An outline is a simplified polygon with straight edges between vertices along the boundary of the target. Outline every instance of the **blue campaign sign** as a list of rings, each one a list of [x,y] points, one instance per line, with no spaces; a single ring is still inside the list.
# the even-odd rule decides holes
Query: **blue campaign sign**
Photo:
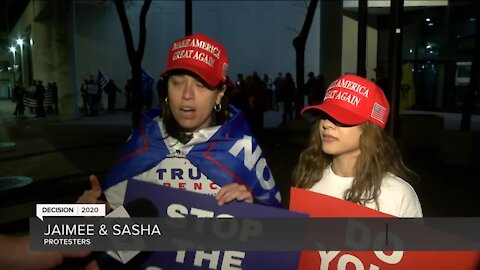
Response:
[[[126,205],[135,199],[143,198],[151,201],[157,209],[160,217],[198,213],[203,215],[216,216],[220,214],[225,214],[237,217],[305,217],[305,214],[297,213],[283,209],[254,204],[235,201],[223,206],[218,206],[216,199],[212,196],[162,186],[140,181],[129,180],[125,197]],[[204,251],[190,252],[179,251],[175,252],[145,252],[140,254],[129,263],[130,267],[145,269],[160,269],[164,270],[175,269],[297,269],[300,256],[300,252],[263,252],[221,251]],[[191,212],[192,208],[197,209]]]

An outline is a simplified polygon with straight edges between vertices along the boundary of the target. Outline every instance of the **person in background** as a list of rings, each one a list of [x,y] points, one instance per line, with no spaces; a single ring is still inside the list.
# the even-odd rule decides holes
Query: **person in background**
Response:
[[[125,87],[125,93],[126,101],[125,108],[125,112],[131,112],[132,110],[132,97],[134,89],[133,88],[133,83],[132,79],[128,79],[126,84]]]
[[[113,79],[110,79],[106,86],[105,86],[104,90],[107,95],[107,113],[115,113],[116,109],[115,110],[116,104],[116,96],[117,92],[121,93],[121,91],[116,85]]]
[[[56,82],[54,81],[51,86],[52,96],[53,111],[55,115],[58,115],[59,111],[58,110],[58,88]]]
[[[283,112],[283,104],[281,101],[280,93],[282,84],[283,84],[283,80],[284,80],[282,72],[278,72],[277,76],[274,80],[273,83],[274,87],[275,101],[274,103],[275,109],[276,110]]]
[[[27,105],[29,108],[30,113],[34,114],[34,108],[36,108],[36,104],[35,94],[37,87],[37,80],[32,80],[32,84],[29,87],[26,96],[31,99],[33,98],[35,103],[35,104],[29,104],[30,106]],[[35,110],[36,112],[36,109]]]
[[[53,113],[53,109],[52,90],[52,83],[50,82],[48,82],[45,88],[44,101],[44,107],[46,104],[46,111],[48,114],[52,114]]]
[[[231,104],[235,106],[245,113],[246,113],[249,107],[249,101],[247,91],[247,87],[246,82],[242,73],[238,73],[240,74],[237,74],[237,80],[235,81],[235,85],[231,95],[229,98]]]
[[[88,116],[89,114],[89,104],[88,85],[88,78],[84,78],[84,81],[80,89],[81,97],[83,102],[83,106],[84,116]]]
[[[306,85],[308,101],[308,105],[310,105],[317,104],[313,102],[319,94],[317,93],[321,90],[318,89],[318,85],[316,79],[316,78],[313,72],[309,72],[307,76],[308,79],[307,80]]]
[[[13,94],[14,98],[16,101],[15,114],[17,118],[24,118],[24,111],[25,109],[23,100],[26,92],[25,88],[23,87],[21,81],[17,81],[13,90]]]
[[[274,94],[274,86],[272,81],[269,77],[268,74],[265,73],[263,79],[263,81],[266,87],[267,95],[267,110],[273,110],[274,108],[275,99]]]
[[[35,92],[35,98],[37,103],[36,112],[36,118],[44,118],[46,117],[44,105],[45,95],[45,87],[43,86],[43,82],[42,80],[38,80],[37,82],[37,86]]]
[[[261,136],[263,132],[264,112],[267,110],[268,98],[267,90],[265,82],[260,78],[257,72],[253,72],[247,85],[248,104],[249,104],[248,108],[245,112],[249,124],[252,130],[257,138]]]
[[[232,101],[231,100],[235,86],[234,82],[232,81],[228,75],[226,77],[226,87],[225,96],[228,100]]]
[[[296,91],[296,87],[292,75],[288,72],[285,76],[280,87],[279,96],[279,100],[283,106],[279,106],[284,110],[282,111],[283,115],[283,122],[281,123],[285,124],[288,120],[292,120],[293,118],[293,104]]]
[[[98,116],[99,109],[99,105],[101,100],[101,90],[98,84],[93,75],[90,75],[87,84],[87,95],[89,111],[89,115],[92,116]]]

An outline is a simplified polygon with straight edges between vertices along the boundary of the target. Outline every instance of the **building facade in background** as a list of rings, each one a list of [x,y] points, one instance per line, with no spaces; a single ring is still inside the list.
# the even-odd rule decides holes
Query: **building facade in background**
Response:
[[[10,41],[21,37],[24,41],[22,48],[17,46],[16,61],[21,68],[14,74],[27,85],[34,79],[58,82],[60,112],[65,118],[77,117],[80,97],[79,89],[85,77],[91,74],[96,76],[99,68],[122,89],[130,75],[130,67],[127,57],[123,35],[115,8],[111,1],[31,1],[10,33]],[[463,94],[469,79],[469,71],[474,48],[474,38],[478,31],[475,27],[476,18],[468,1],[425,1],[419,6],[419,1],[406,0],[404,12],[402,80],[403,109],[429,110],[459,112],[463,105]],[[259,74],[268,73],[272,79],[278,72],[295,74],[295,53],[292,42],[301,29],[309,1],[193,1],[193,32],[202,32],[224,43],[230,55],[230,77],[234,80],[239,72],[248,75],[255,71]],[[333,4],[329,1],[320,1],[311,28],[305,52],[305,73],[325,74],[325,81],[329,82],[340,74],[356,72],[357,25],[358,11],[353,0]],[[142,67],[156,79],[165,66],[168,47],[172,41],[184,35],[184,1],[153,1],[147,16],[147,38]],[[368,10],[367,49],[366,69],[368,78],[376,79],[375,67],[388,70],[389,17],[389,7],[378,4],[389,1],[370,1]],[[136,45],[138,36],[138,17],[143,1],[128,1],[127,12]],[[12,72],[0,72],[0,85],[13,84]],[[12,54],[3,54],[0,60],[13,66]],[[117,105],[122,108],[125,100],[120,94]],[[479,112],[479,95],[477,94],[476,112]]]

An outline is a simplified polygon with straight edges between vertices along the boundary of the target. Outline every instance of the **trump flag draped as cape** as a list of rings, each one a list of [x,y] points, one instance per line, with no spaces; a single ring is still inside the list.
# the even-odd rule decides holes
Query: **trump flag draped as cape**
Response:
[[[202,173],[218,185],[222,186],[232,183],[244,184],[251,192],[256,202],[266,205],[280,207],[281,198],[273,177],[260,148],[253,136],[242,113],[231,105],[230,110],[232,117],[218,129],[216,133],[208,140],[194,145],[185,157]],[[159,122],[151,117],[145,115],[141,125],[133,133],[122,149],[116,165],[103,182],[102,187],[108,197],[108,189],[154,167],[171,153],[164,141]]]

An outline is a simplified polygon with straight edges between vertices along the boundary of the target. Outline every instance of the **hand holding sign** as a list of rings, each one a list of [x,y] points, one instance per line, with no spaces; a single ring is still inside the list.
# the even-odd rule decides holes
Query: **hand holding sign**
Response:
[[[221,206],[230,202],[234,200],[241,201],[243,201],[251,203],[253,202],[253,197],[251,193],[246,187],[245,185],[240,185],[236,183],[232,183],[226,185],[222,187],[218,193],[216,194],[216,198],[218,202],[218,205]]]
[[[127,204],[138,199],[147,199],[154,204],[160,217],[173,217],[177,218],[184,217],[252,217],[305,217],[304,214],[294,213],[283,209],[247,203],[240,203],[235,200],[253,201],[250,196],[242,197],[250,192],[243,186],[236,184],[226,184],[221,188],[229,187],[220,194],[223,203],[227,203],[227,197],[231,199],[229,203],[220,207],[219,202],[210,196],[162,186],[141,181],[129,180],[125,200]],[[207,251],[199,247],[197,251],[185,251],[180,247],[179,251],[167,252],[155,252],[146,258],[136,262],[130,261],[125,267],[138,268],[159,269],[239,269],[297,269],[299,257],[299,252],[294,251],[276,252],[263,252],[230,250],[214,251]],[[219,231],[214,231],[225,237],[225,228],[227,228],[229,242],[241,242],[259,235],[261,230],[256,223],[244,222],[232,227],[218,227]],[[214,239],[204,237],[209,231],[207,226],[196,227],[192,232],[202,236],[202,240],[198,242],[191,242],[180,234],[173,239],[178,246],[197,245],[206,245]]]

